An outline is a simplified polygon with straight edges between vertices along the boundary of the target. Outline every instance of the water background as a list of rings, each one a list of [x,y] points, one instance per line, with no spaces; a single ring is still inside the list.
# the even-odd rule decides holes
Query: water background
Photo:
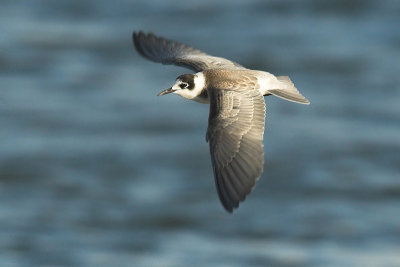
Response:
[[[53,1],[4,1],[0,2],[0,266],[400,266],[400,1],[350,1],[260,1],[186,1],[71,0]],[[190,70],[152,63],[141,58],[131,45],[132,30],[145,30],[191,44],[213,55],[226,57],[254,69],[266,70],[277,75],[289,75],[299,89],[311,102],[310,106],[298,105],[267,96],[267,122],[265,136],[265,170],[254,191],[233,215],[226,213],[218,202],[205,135],[208,116],[208,106],[188,101],[174,95],[155,97],[158,92],[171,86],[177,76]]]

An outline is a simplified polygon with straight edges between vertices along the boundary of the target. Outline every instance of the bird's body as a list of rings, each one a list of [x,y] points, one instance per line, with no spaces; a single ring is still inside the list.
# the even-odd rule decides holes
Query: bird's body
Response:
[[[230,212],[239,205],[251,191],[263,170],[263,138],[265,122],[265,106],[264,95],[274,95],[289,101],[305,104],[309,104],[308,100],[301,95],[287,76],[276,76],[267,72],[247,69],[238,64],[223,58],[211,56],[189,46],[149,34],[140,32],[133,35],[134,44],[139,53],[150,60],[166,64],[172,64],[189,68],[198,72],[194,74],[185,74],[178,77],[174,86],[158,94],[175,93],[185,98],[210,105],[209,121],[206,138],[210,145],[210,151],[216,185],[219,197],[225,209]]]

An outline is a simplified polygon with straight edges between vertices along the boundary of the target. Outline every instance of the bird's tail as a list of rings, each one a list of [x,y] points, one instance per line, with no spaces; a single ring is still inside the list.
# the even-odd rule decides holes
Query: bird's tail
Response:
[[[277,78],[280,83],[281,87],[282,88],[272,89],[268,89],[269,93],[289,101],[295,102],[301,104],[310,104],[310,102],[302,95],[301,95],[288,76],[278,76]]]

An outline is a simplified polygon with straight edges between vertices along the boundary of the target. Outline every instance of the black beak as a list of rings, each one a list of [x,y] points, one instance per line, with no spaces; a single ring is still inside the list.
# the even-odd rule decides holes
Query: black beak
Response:
[[[164,90],[157,95],[158,96],[160,96],[171,93],[177,90],[175,89],[169,88],[165,90]]]

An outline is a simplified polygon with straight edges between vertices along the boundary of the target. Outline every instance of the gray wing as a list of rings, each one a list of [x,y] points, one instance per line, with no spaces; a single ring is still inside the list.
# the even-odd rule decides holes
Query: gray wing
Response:
[[[264,98],[261,93],[257,90],[246,88],[230,90],[209,89],[210,105],[209,123],[206,138],[209,143],[215,181],[219,197],[225,209],[230,212],[240,204],[251,191],[262,172],[264,160],[263,155],[263,138],[265,119],[265,103]]]
[[[214,68],[227,68],[246,69],[239,64],[223,58],[211,56],[190,46],[160,37],[150,33],[146,34],[142,32],[133,32],[133,38],[134,46],[141,55],[150,60],[156,62],[169,65],[175,65],[189,68],[197,72]]]

